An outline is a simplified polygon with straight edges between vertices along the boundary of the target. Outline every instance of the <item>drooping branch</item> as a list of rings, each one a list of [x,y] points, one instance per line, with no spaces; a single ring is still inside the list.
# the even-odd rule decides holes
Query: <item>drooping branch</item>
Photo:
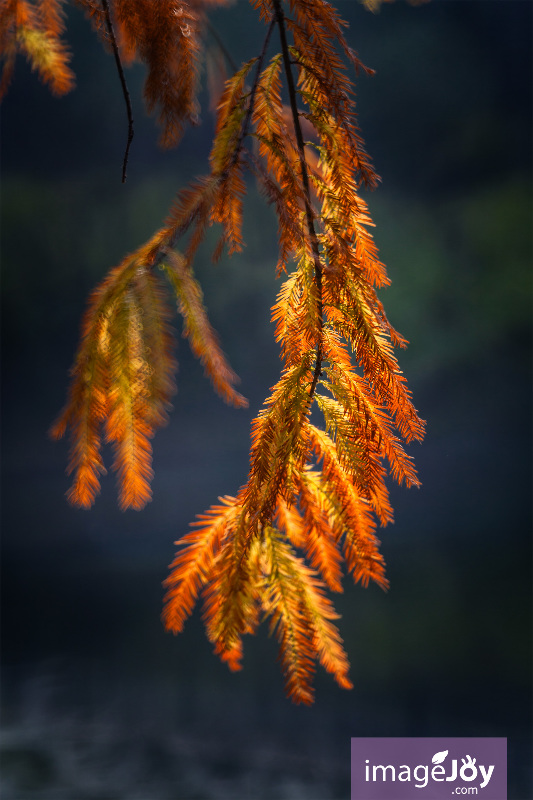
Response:
[[[326,0],[291,0],[285,17],[282,0],[251,0],[268,28],[260,54],[245,62],[227,82],[219,104],[208,173],[179,192],[161,229],[109,274],[93,295],[86,317],[67,404],[52,432],[59,439],[69,428],[72,443],[69,470],[75,474],[69,500],[88,509],[99,490],[104,438],[114,447],[120,508],[140,508],[151,498],[151,437],[165,421],[174,389],[175,364],[165,283],[154,267],[162,267],[184,323],[184,334],[220,396],[239,408],[246,405],[207,316],[193,268],[194,257],[211,224],[223,226],[213,260],[227,247],[229,255],[242,249],[246,166],[258,177],[262,190],[277,212],[280,248],[276,274],[288,273],[271,313],[285,368],[251,427],[250,469],[247,480],[234,497],[226,496],[193,524],[195,530],[183,537],[167,585],[163,622],[177,633],[201,596],[207,635],[217,655],[232,669],[240,669],[243,634],[253,634],[265,617],[279,642],[287,692],[295,702],[312,703],[315,662],[320,663],[344,689],[350,688],[349,665],[327,591],[342,592],[342,567],[365,587],[371,581],[386,589],[385,565],[375,530],[393,520],[385,478],[388,472],[399,484],[420,485],[410,458],[400,442],[423,438],[423,428],[392,350],[407,343],[391,328],[375,290],[389,282],[367,226],[373,223],[357,189],[377,181],[361,137],[352,105],[355,86],[346,73],[342,52],[355,67],[361,66],[342,35],[343,20]],[[130,127],[123,168],[124,179],[134,124],[111,15],[120,41],[124,33],[123,58],[134,51],[149,65],[148,109],[160,106],[165,145],[175,143],[196,105],[200,29],[192,1],[185,9],[146,0],[83,0],[98,11],[98,31],[111,39],[127,105]],[[281,49],[265,67],[273,27],[279,27]],[[325,430],[310,423],[310,410],[314,401],[324,418]],[[173,251],[179,238],[191,234],[183,254]],[[282,102],[284,76],[290,105]],[[258,147],[247,149],[248,137],[253,137]]]
[[[239,137],[232,160],[231,166],[235,165],[240,156],[245,139],[248,134],[254,108],[258,84],[266,55],[271,35],[276,21],[272,20],[267,31],[260,56],[258,58],[256,71],[250,94],[250,97],[246,114],[241,129]]]
[[[296,89],[291,67],[291,58],[287,41],[284,16],[280,0],[273,0],[275,11],[275,18],[279,29],[283,60],[296,139],[301,170],[306,220],[310,240],[315,273],[315,281],[317,293],[317,320],[318,338],[313,378],[309,391],[309,403],[311,403],[321,371],[323,354],[322,339],[323,326],[322,265],[320,259],[319,243],[315,227],[311,199],[309,178],[305,153],[305,146],[298,112],[296,96]]]
[[[236,164],[241,155],[245,139],[248,134],[254,107],[257,88],[275,21],[273,19],[266,34],[261,53],[258,57],[256,71],[252,85],[247,109],[233,153],[231,160],[225,170],[217,175],[213,176],[218,184],[224,180],[228,173]],[[186,224],[176,228],[167,238],[165,236],[151,256],[151,266],[154,268],[160,265],[167,255],[168,251],[174,248],[178,239],[190,225],[195,215],[198,211],[194,210]],[[198,197],[198,206],[202,201],[201,195]]]
[[[129,155],[129,151],[134,134],[134,130],[133,117],[130,96],[126,81],[112,22],[109,7],[108,0],[102,0],[107,30],[109,34],[112,46],[115,60],[125,102],[128,120],[128,133],[126,146],[123,160],[122,175],[122,183],[126,183],[126,174]]]

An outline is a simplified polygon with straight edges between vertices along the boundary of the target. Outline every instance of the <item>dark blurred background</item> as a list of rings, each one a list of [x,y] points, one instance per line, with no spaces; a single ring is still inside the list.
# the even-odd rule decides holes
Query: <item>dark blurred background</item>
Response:
[[[197,612],[178,638],[164,632],[160,621],[162,586],[175,546],[191,520],[224,493],[234,493],[247,476],[250,424],[281,367],[268,313],[275,296],[276,224],[252,184],[246,203],[245,252],[214,267],[209,258],[212,237],[196,261],[209,311],[251,406],[247,412],[227,408],[215,395],[180,337],[178,387],[171,422],[154,440],[154,501],[141,513],[118,511],[112,474],[90,513],[70,508],[65,499],[67,444],[50,442],[46,431],[62,405],[86,296],[107,270],[158,228],[175,192],[193,175],[205,173],[213,120],[202,92],[203,122],[173,152],[158,151],[156,123],[143,115],[141,66],[127,72],[137,128],[125,187],[120,182],[127,119],[113,59],[104,53],[79,10],[70,8],[67,24],[78,88],[61,100],[53,99],[21,59],[2,109],[2,602],[3,666],[2,797],[6,800],[227,800],[347,800],[350,792],[350,736],[503,736],[509,739],[509,799],[531,800],[531,201],[531,3],[514,0],[432,2],[416,8],[397,1],[373,15],[353,0],[337,3],[350,25],[348,40],[377,75],[357,80],[359,121],[382,183],[368,198],[381,254],[394,283],[382,296],[391,321],[411,342],[399,358],[427,427],[426,442],[413,449],[423,486],[416,492],[391,487],[397,522],[380,532],[391,585],[389,593],[347,585],[336,601],[356,688],[346,693],[319,672],[313,708],[294,707],[284,696],[276,644],[264,631],[246,643],[243,673],[230,674],[211,652]],[[264,34],[249,3],[240,0],[232,7],[212,14],[211,21],[238,63],[257,54]]]

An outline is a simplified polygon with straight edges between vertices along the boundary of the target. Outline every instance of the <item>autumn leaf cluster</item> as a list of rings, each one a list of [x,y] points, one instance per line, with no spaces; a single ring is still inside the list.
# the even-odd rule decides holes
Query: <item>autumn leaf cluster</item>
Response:
[[[122,61],[126,66],[137,60],[147,66],[144,90],[147,110],[156,114],[161,128],[160,144],[165,147],[174,146],[179,140],[187,123],[196,123],[198,114],[197,90],[202,51],[201,42],[207,11],[210,7],[227,5],[232,0],[188,0],[183,2],[159,0],[76,0],[75,4],[85,12],[107,49],[116,43]],[[2,75],[0,81],[0,97],[5,93],[12,77],[17,53],[25,55],[32,67],[55,95],[62,95],[73,89],[75,77],[70,65],[70,51],[64,39],[63,0],[2,0],[0,11],[0,51],[2,55]]]
[[[343,571],[366,586],[371,580],[384,589],[388,586],[375,528],[394,519],[386,483],[388,474],[401,485],[418,486],[417,474],[403,443],[422,439],[424,429],[393,351],[407,343],[389,324],[377,291],[390,282],[370,232],[372,222],[360,189],[375,186],[378,180],[357,125],[353,82],[348,71],[369,72],[345,41],[345,23],[326,0],[250,0],[267,28],[262,51],[234,72],[219,99],[208,173],[179,192],[163,225],[150,240],[110,272],[92,296],[85,318],[67,403],[52,432],[59,438],[68,430],[71,438],[69,470],[74,476],[68,499],[76,505],[89,508],[99,491],[104,440],[112,444],[121,508],[141,508],[151,498],[151,438],[166,420],[174,387],[173,337],[168,297],[173,296],[184,323],[184,333],[221,397],[237,406],[246,405],[208,319],[193,269],[194,258],[209,226],[218,225],[221,233],[213,258],[243,249],[242,226],[248,175],[254,177],[278,219],[279,258],[274,271],[283,282],[271,314],[282,361],[282,373],[252,424],[249,474],[235,496],[221,498],[181,537],[168,580],[163,617],[166,628],[178,633],[200,599],[207,633],[216,653],[233,669],[240,669],[244,634],[253,634],[264,619],[278,640],[287,693],[295,702],[313,702],[312,678],[317,661],[345,688],[350,688],[349,667],[329,593],[342,591]],[[187,122],[195,121],[202,27],[208,3],[137,0],[80,0],[107,45],[112,34],[124,62],[139,57],[147,66],[145,93],[148,109],[158,113],[162,145],[174,145]],[[1,29],[12,50],[24,49],[56,92],[70,81],[57,0],[9,4],[13,14],[33,8],[24,29],[46,31],[58,60],[52,67],[38,60],[20,29],[19,16]],[[49,9],[55,22],[47,28],[42,20]]]

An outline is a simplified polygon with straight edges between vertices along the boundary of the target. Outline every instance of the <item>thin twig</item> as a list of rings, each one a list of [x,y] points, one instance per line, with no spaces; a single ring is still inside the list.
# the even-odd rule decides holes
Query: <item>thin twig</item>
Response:
[[[291,57],[287,41],[284,16],[280,0],[273,0],[276,21],[279,29],[282,52],[292,115],[301,169],[306,220],[311,246],[315,271],[315,281],[317,292],[317,311],[318,341],[316,348],[316,356],[314,373],[309,392],[309,402],[311,402],[321,373],[323,354],[322,338],[323,334],[323,297],[322,284],[323,270],[320,258],[319,244],[314,222],[310,191],[310,186],[305,153],[305,146],[299,118],[296,96],[296,89],[291,68]]]
[[[123,160],[122,175],[122,183],[126,183],[126,174],[130,147],[134,134],[133,116],[130,97],[124,73],[109,9],[108,0],[101,0],[104,11],[107,29],[111,40],[117,69],[121,83],[128,119],[128,137]]]
[[[251,91],[246,115],[242,125],[238,141],[232,159],[232,166],[234,166],[238,159],[245,139],[247,135],[254,108],[257,89],[262,68],[266,54],[271,34],[275,24],[275,20],[273,18],[270,24],[264,41],[262,50],[257,62],[257,66]]]
[[[252,116],[257,88],[261,71],[266,55],[271,34],[276,20],[272,20],[265,37],[261,53],[257,60],[257,66],[253,84],[250,93],[250,97],[246,115],[243,121],[238,139],[233,154],[230,165],[225,171],[215,175],[217,182],[223,181],[227,176],[228,170],[234,167],[240,156],[245,139],[248,134],[248,130]],[[174,247],[179,237],[185,233],[187,229],[191,226],[196,216],[198,215],[203,198],[200,196],[196,209],[189,216],[185,223],[182,225],[157,248],[152,257],[151,264],[152,268],[157,267],[163,261],[168,250]]]

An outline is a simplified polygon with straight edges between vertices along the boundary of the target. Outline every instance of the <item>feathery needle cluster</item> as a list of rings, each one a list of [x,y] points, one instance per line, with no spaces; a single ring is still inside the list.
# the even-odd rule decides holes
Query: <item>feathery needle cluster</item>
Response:
[[[147,243],[112,270],[92,296],[86,315],[66,406],[52,432],[56,438],[71,430],[69,501],[86,508],[93,504],[104,468],[101,451],[104,438],[113,445],[121,508],[142,508],[151,497],[151,437],[165,423],[173,390],[175,369],[167,295],[170,288],[184,322],[184,333],[221,397],[239,407],[246,404],[208,320],[192,264],[208,227],[217,222],[222,234],[213,256],[241,251],[246,171],[255,177],[278,218],[279,256],[275,274],[286,277],[271,313],[284,369],[252,425],[248,479],[234,497],[226,496],[204,513],[181,539],[168,579],[163,618],[166,629],[178,633],[201,596],[206,631],[216,653],[234,670],[241,666],[243,634],[253,634],[265,618],[278,640],[287,693],[296,702],[313,702],[312,678],[317,660],[345,688],[350,688],[349,665],[328,591],[342,592],[343,566],[355,581],[388,586],[375,528],[393,521],[386,480],[388,474],[405,486],[420,485],[403,443],[423,439],[424,429],[393,351],[407,343],[390,325],[376,291],[389,282],[369,229],[373,223],[359,189],[376,185],[378,179],[363,144],[354,111],[354,86],[345,66],[369,72],[346,43],[343,21],[327,0],[250,0],[268,29],[262,51],[230,76],[219,100],[209,173],[179,193],[163,225]],[[163,145],[175,144],[186,122],[194,120],[202,22],[208,1],[107,0],[123,61],[139,57],[149,66],[145,92],[149,109],[158,111]],[[61,41],[58,0],[11,0],[3,9],[2,29],[9,76],[15,49],[23,49],[55,91],[64,91],[71,79]],[[102,5],[95,0],[80,0],[103,38],[109,43]],[[46,56],[38,55],[31,36],[47,38]],[[310,421],[314,407],[323,414],[322,428]],[[271,54],[276,31],[281,51]],[[182,253],[175,248],[187,236]]]

